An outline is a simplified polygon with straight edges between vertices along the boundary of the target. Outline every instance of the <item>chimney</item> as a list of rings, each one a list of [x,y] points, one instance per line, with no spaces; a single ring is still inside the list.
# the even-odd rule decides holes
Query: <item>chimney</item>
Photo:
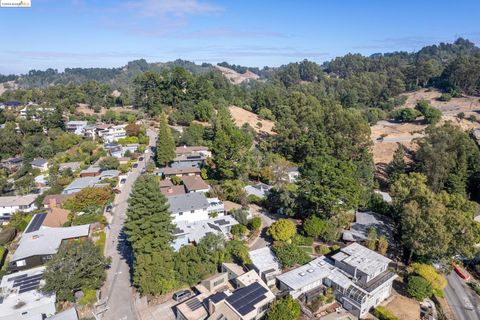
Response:
[[[52,209],[57,206],[57,202],[55,197],[53,197],[49,199],[49,208]]]
[[[168,193],[173,193],[173,188],[172,187],[168,187],[167,192]]]

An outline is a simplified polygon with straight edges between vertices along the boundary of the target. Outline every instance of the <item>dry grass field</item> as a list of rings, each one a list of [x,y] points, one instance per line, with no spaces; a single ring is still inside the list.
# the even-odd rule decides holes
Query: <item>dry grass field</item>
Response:
[[[240,127],[246,123],[247,123],[258,133],[274,134],[272,130],[274,126],[274,122],[269,120],[264,120],[260,119],[257,115],[242,108],[235,106],[230,106],[229,110],[234,121],[237,126]],[[258,125],[260,122],[261,126]]]

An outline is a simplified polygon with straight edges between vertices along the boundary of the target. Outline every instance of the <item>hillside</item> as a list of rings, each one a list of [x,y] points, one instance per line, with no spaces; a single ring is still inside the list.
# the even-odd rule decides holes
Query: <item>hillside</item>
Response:
[[[221,71],[223,75],[233,83],[235,84],[239,84],[248,81],[255,80],[259,80],[260,76],[248,70],[244,73],[239,73],[234,70],[221,66],[217,65],[214,67]]]
[[[230,111],[231,115],[234,120],[235,124],[240,127],[247,123],[258,133],[274,134],[273,133],[274,122],[269,120],[263,120],[259,118],[256,114],[248,111],[242,108],[235,106],[230,106]]]

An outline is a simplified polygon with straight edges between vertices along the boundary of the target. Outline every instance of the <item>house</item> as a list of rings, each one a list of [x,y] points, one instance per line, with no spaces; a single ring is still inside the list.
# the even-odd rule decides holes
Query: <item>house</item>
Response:
[[[274,294],[269,290],[257,276],[256,280],[247,285],[236,290],[230,289],[227,279],[227,275],[225,273],[211,277],[205,281],[212,283],[211,291],[201,285],[194,287],[200,294],[176,306],[177,320],[196,320],[211,319],[234,320],[254,320],[263,318],[270,304],[275,298]]]
[[[56,314],[45,319],[48,320],[79,320],[77,312],[75,308],[71,308]]]
[[[107,147],[105,146],[108,150],[111,156],[118,158],[124,157],[127,152],[133,153],[137,151],[139,144],[128,144],[124,146],[116,145]]]
[[[394,201],[388,192],[384,192],[379,190],[374,190],[374,192],[382,197],[383,201],[387,202],[386,203],[390,204]]]
[[[203,192],[201,193],[209,192],[210,190],[210,186],[199,176],[182,176],[181,179],[187,193],[198,192]]]
[[[36,207],[35,201],[39,194],[27,194],[29,195],[17,196],[4,196],[0,197],[0,221],[8,221],[13,214],[18,211],[30,212],[38,208]]]
[[[288,168],[286,173],[287,173],[288,182],[291,183],[295,183],[300,175],[300,173],[298,167],[292,167]]]
[[[30,162],[30,163],[33,169],[34,168],[38,169],[41,171],[47,171],[48,169],[48,160],[41,158],[35,158],[35,159]]]
[[[251,260],[251,264],[250,268],[256,271],[262,280],[270,287],[275,285],[277,275],[281,274],[281,268],[279,263],[276,257],[272,251],[269,247],[264,247],[256,250],[249,251],[249,256]]]
[[[221,201],[217,198],[207,198],[207,202],[209,203],[209,206],[207,210],[210,217],[211,216],[221,216],[225,215],[225,210],[223,202]]]
[[[95,140],[97,133],[97,129],[95,125],[87,125],[86,127],[85,125],[83,132],[84,130],[84,137],[88,138],[92,138],[90,139]]]
[[[177,147],[175,152],[176,156],[188,155],[193,153],[197,153],[202,155],[208,158],[208,157],[212,157],[212,154],[206,146],[188,146],[184,145],[184,146]]]
[[[66,124],[66,131],[73,133],[80,136],[84,136],[84,131],[88,124],[88,122],[86,121],[68,121]]]
[[[15,157],[13,158],[9,158],[1,161],[0,163],[0,167],[6,168],[7,170],[11,171],[15,171],[22,166],[23,160],[23,158],[21,157]]]
[[[96,165],[92,165],[86,169],[82,170],[80,173],[80,177],[95,177],[100,175],[101,171],[101,167]]]
[[[111,185],[103,180],[106,179],[111,179],[118,178],[121,172],[117,170],[106,170],[100,172],[100,175],[96,176],[87,176],[78,178],[74,180],[68,185],[63,189],[62,194],[66,195],[75,193],[85,188],[90,187],[103,187]]]
[[[13,110],[21,108],[24,104],[22,102],[16,101],[8,101],[3,103],[4,107],[4,108]]]
[[[121,124],[123,125],[116,125],[110,126],[107,128],[99,131],[98,133],[99,137],[101,137],[104,143],[110,143],[126,137],[127,135],[125,130],[126,124]]]
[[[275,301],[275,296],[262,281],[256,281],[249,285],[236,290],[233,293],[228,291],[219,292],[214,295],[210,296],[207,300],[210,319],[246,320],[254,320],[263,318],[265,315],[271,302]]]
[[[62,172],[66,170],[70,170],[73,172],[74,172],[80,169],[81,165],[81,162],[67,162],[59,165],[59,171]]]
[[[185,194],[185,187],[182,185],[173,185],[169,187],[160,188],[160,190],[165,197],[166,195],[166,197],[178,195]]]
[[[205,195],[201,193],[190,193],[186,194],[181,194],[167,197],[169,205],[169,209],[172,215],[174,224],[181,221],[185,221],[191,223],[198,221],[207,220],[210,218],[208,209],[210,205]]]
[[[320,294],[324,288],[332,288],[337,301],[348,311],[357,317],[361,318],[373,308],[390,296],[393,280],[398,276],[387,269],[391,260],[357,243],[353,243],[329,258],[325,256],[319,257],[305,265],[277,276],[278,286],[281,291],[286,291],[293,297],[301,300],[310,299]]]
[[[377,237],[384,235],[391,244],[394,241],[393,234],[394,225],[393,220],[388,217],[372,212],[365,212],[357,211],[355,215],[355,222],[351,224],[350,229],[343,231],[342,238],[345,241],[353,242],[356,241],[363,241],[368,239],[368,233],[370,229],[375,229],[377,233]]]
[[[221,266],[221,272],[226,273],[227,273],[228,276],[228,280],[232,280],[237,278],[245,273],[243,267],[235,263],[224,262]]]
[[[230,232],[232,226],[239,223],[231,216],[224,216],[206,220],[192,222],[182,221],[176,223],[176,227],[172,234],[175,236],[172,246],[177,252],[181,247],[190,243],[197,243],[207,235],[210,234],[221,234],[228,240],[231,236]]]
[[[198,153],[194,152],[194,153],[179,155],[181,156],[177,156],[172,160],[171,165],[172,168],[184,168],[188,167],[199,168],[203,167],[207,158],[206,156],[200,153]]]
[[[48,261],[58,252],[59,248],[64,241],[74,239],[88,238],[90,231],[90,225],[84,225],[61,228],[54,228],[42,226],[47,214],[41,213],[33,216],[20,240],[17,248],[10,259],[7,269],[10,273],[31,268],[42,265]]]
[[[200,168],[195,167],[181,168],[175,168],[168,167],[160,169],[157,173],[157,175],[159,175],[165,178],[171,178],[172,176],[176,176],[180,177],[185,176],[200,176],[201,172]]]
[[[63,202],[72,197],[74,195],[59,194],[55,195],[46,195],[42,203],[42,204],[45,209],[53,209],[51,208],[62,206]]]
[[[263,281],[255,270],[251,270],[238,276],[235,280],[236,287],[237,289],[239,288],[246,287],[250,285],[255,282],[261,282]]]
[[[202,286],[210,292],[215,292],[219,291],[228,287],[228,275],[225,273],[219,273],[209,277],[206,279],[201,281],[200,285]]]
[[[47,186],[48,182],[48,174],[41,174],[35,177],[34,176],[35,187],[39,189],[45,188]]]
[[[37,268],[6,275],[1,279],[0,288],[1,286],[0,307],[0,320],[22,320],[43,319],[46,317],[54,315],[56,311],[56,305],[55,307],[56,298],[55,294],[48,294],[44,293],[39,290],[45,283],[43,276],[46,267],[37,267]]]
[[[248,185],[244,187],[244,191],[246,192],[247,196],[255,196],[259,198],[263,198],[268,195],[269,191],[272,187],[266,184],[262,183],[258,183],[258,184],[252,186]]]

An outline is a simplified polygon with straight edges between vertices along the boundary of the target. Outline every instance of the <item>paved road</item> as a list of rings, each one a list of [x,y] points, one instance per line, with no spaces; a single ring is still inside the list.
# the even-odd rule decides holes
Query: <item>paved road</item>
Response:
[[[445,296],[452,311],[454,313],[457,320],[476,320],[480,319],[480,299],[466,283],[453,271],[451,274],[447,276],[448,284],[444,290]],[[468,309],[467,306],[471,306]]]
[[[275,220],[265,213],[264,209],[254,205],[250,205],[250,209],[252,212],[253,216],[259,216],[262,220],[262,230],[260,235],[254,243],[250,246],[250,250],[255,250],[260,248],[265,247],[270,245],[270,242],[268,236],[267,237],[266,232],[268,228],[274,221]]]
[[[107,276],[107,280],[102,291],[103,295],[100,300],[106,303],[107,311],[103,314],[103,319],[110,320],[133,320],[138,318],[134,303],[133,292],[130,279],[130,267],[133,256],[130,249],[125,240],[125,236],[122,232],[123,225],[126,217],[126,211],[128,206],[127,201],[133,185],[136,179],[141,175],[141,171],[145,168],[147,162],[150,157],[150,149],[148,149],[148,153],[144,155],[144,160],[139,163],[138,167],[133,169],[129,174],[125,183],[122,188],[122,193],[116,196],[114,203],[113,218],[110,230],[107,235],[106,246],[105,251],[107,256],[112,257],[111,267],[108,271]],[[156,139],[156,132],[149,130],[147,133],[150,138],[150,146],[154,146]]]

